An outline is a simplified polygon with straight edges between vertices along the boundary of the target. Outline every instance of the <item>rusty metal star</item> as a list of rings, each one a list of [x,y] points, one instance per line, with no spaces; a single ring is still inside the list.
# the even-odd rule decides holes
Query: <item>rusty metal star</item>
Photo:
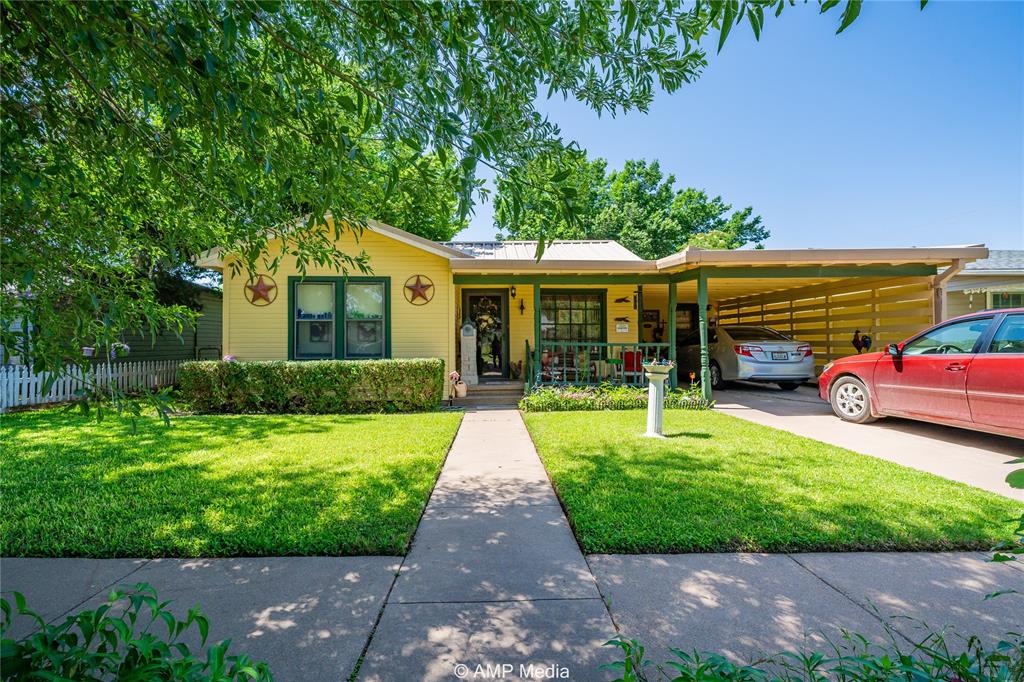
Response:
[[[276,288],[276,284],[265,282],[263,275],[259,275],[257,282],[254,284],[247,284],[246,287],[251,293],[251,302],[254,303],[258,300],[262,299],[268,304],[272,302],[270,296],[270,292]]]
[[[430,289],[433,288],[433,284],[422,282],[421,276],[417,275],[415,283],[405,285],[405,288],[411,291],[410,302],[414,302],[418,298],[422,298],[426,302],[430,302],[427,294]]]

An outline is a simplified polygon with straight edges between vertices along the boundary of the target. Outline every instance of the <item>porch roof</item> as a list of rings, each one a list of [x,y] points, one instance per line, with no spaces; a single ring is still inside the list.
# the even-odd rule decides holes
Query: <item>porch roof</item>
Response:
[[[548,258],[547,254],[539,261],[532,258],[454,258],[450,260],[453,271],[458,274],[534,276],[545,274],[584,273],[590,275],[605,274],[619,276],[634,274],[650,281],[653,276],[681,282],[691,278],[699,268],[712,268],[719,271],[719,276],[749,279],[761,275],[774,279],[790,275],[801,279],[811,276],[830,278],[856,276],[858,268],[880,277],[884,268],[917,265],[935,268],[954,265],[958,269],[968,262],[987,257],[990,251],[978,244],[959,246],[885,248],[819,249],[813,248],[799,249],[708,250],[689,247],[678,253],[658,260],[605,260]]]

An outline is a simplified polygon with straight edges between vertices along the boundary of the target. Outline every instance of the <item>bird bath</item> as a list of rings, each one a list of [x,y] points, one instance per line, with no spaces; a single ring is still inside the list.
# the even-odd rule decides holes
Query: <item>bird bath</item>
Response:
[[[647,428],[644,437],[663,438],[663,419],[665,388],[664,383],[674,366],[671,361],[660,361],[652,363],[644,363],[643,368],[649,383],[648,398]]]

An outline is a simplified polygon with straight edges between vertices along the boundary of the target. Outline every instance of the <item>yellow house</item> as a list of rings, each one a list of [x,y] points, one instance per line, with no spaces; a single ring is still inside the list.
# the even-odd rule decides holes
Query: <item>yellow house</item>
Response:
[[[450,371],[463,369],[472,352],[480,380],[524,380],[526,384],[619,382],[643,383],[639,360],[654,357],[675,359],[677,335],[695,332],[701,340],[701,367],[680,369],[706,375],[708,321],[766,324],[812,344],[819,365],[852,352],[847,339],[857,329],[873,335],[875,347],[902,339],[943,316],[944,285],[969,262],[989,255],[982,245],[926,248],[751,250],[728,251],[689,249],[656,261],[644,260],[613,241],[554,241],[537,261],[535,242],[434,242],[373,220],[361,234],[346,230],[336,242],[341,252],[367,255],[371,273],[343,277],[337,271],[310,266],[303,278],[286,255],[275,272],[232,272],[230,250],[219,248],[202,255],[197,264],[223,272],[223,353],[241,360],[364,359],[414,357],[442,357]],[[462,327],[470,320],[476,341],[462,353]],[[280,238],[267,243],[268,261],[281,254]]]

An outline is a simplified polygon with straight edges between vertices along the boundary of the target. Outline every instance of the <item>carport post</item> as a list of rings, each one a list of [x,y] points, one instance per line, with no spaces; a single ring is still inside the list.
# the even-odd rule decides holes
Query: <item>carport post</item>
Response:
[[[668,359],[674,363],[677,359],[676,348],[676,338],[677,334],[676,325],[677,289],[677,284],[671,280],[668,285],[668,309],[667,313],[668,321]],[[674,389],[678,386],[678,369],[674,366],[669,374],[670,387]]]
[[[698,269],[697,286],[698,310],[698,320],[700,343],[700,371],[702,395],[707,400],[711,400],[712,396],[711,380],[709,366],[708,333],[708,321],[707,312],[708,298],[707,275],[702,267]]]
[[[542,332],[541,307],[541,287],[538,281],[533,287],[534,323],[534,337],[535,343],[533,351],[534,356],[533,363],[533,386],[540,385],[541,369],[541,360],[542,356],[541,351],[540,344]]]

